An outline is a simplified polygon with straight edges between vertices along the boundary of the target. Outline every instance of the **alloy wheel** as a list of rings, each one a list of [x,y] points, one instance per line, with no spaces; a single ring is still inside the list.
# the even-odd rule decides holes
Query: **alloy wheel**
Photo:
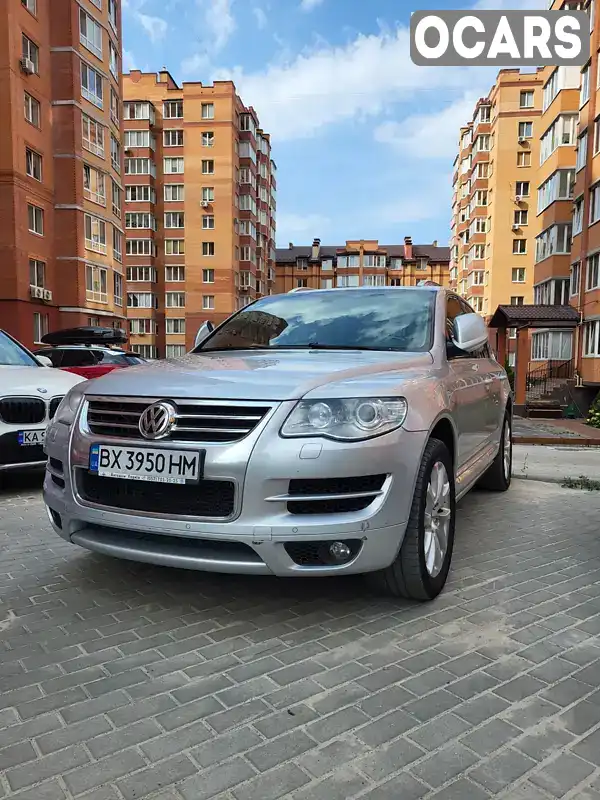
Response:
[[[445,465],[438,461],[433,464],[428,483],[424,516],[424,547],[425,563],[427,571],[431,577],[436,577],[442,569],[447,551],[451,517],[451,507],[450,482]]]

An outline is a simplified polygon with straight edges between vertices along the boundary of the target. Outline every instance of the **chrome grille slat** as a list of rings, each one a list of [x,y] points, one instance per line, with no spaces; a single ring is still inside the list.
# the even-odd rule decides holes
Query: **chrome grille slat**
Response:
[[[169,399],[176,408],[175,423],[168,436],[161,438],[161,442],[172,441],[214,443],[228,443],[238,441],[248,435],[260,422],[271,409],[270,404],[249,401],[189,400]],[[146,440],[140,433],[138,424],[141,415],[146,408],[156,402],[155,397],[145,400],[137,398],[113,399],[98,397],[89,397],[87,404],[87,426],[90,432],[106,438],[120,438]]]

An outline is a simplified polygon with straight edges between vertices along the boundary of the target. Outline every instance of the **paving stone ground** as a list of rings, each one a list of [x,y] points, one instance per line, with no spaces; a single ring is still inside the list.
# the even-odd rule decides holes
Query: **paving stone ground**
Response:
[[[284,580],[210,575],[157,568],[99,557],[62,542],[48,527],[35,481],[0,490],[0,798],[8,800],[273,800],[284,797],[294,800],[434,800],[480,800],[484,798],[600,800],[600,494],[566,490],[550,484],[515,481],[507,496],[473,492],[460,505],[453,571],[444,594],[430,605],[412,605],[367,595],[361,580]]]

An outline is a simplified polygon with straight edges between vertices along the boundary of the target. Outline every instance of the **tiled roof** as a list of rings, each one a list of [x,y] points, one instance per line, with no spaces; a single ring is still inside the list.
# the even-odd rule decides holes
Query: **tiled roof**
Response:
[[[413,244],[413,260],[419,258],[426,258],[432,262],[450,262],[450,248],[434,246],[433,244]],[[276,248],[276,263],[294,263],[298,257],[311,259],[312,251],[312,244],[300,246],[294,246],[290,248]],[[346,245],[320,245],[319,258],[332,258],[339,254],[351,253],[358,251],[346,250]],[[366,251],[370,252],[385,252],[388,257],[399,257],[404,258],[405,245],[389,245],[379,244],[377,251]]]
[[[564,323],[571,326],[579,322],[579,314],[572,306],[546,305],[523,305],[519,306],[507,305],[499,305],[490,321],[489,326],[494,327],[504,326],[513,327],[520,324],[527,323]]]

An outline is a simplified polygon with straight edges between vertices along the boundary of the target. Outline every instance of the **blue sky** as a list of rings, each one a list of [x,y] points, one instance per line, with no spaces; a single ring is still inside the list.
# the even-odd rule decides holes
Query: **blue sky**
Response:
[[[272,135],[273,156],[277,164],[277,246],[306,243],[317,237],[325,244],[339,244],[350,238],[374,238],[386,243],[400,243],[407,234],[416,242],[448,243],[452,168],[459,127],[469,117],[477,97],[487,94],[495,73],[485,68],[415,67],[410,60],[408,32],[410,12],[423,9],[478,8],[547,8],[546,0],[432,0],[216,0],[123,0],[124,67],[156,72],[165,65],[177,81],[233,79],[244,104],[255,106],[264,129]]]

